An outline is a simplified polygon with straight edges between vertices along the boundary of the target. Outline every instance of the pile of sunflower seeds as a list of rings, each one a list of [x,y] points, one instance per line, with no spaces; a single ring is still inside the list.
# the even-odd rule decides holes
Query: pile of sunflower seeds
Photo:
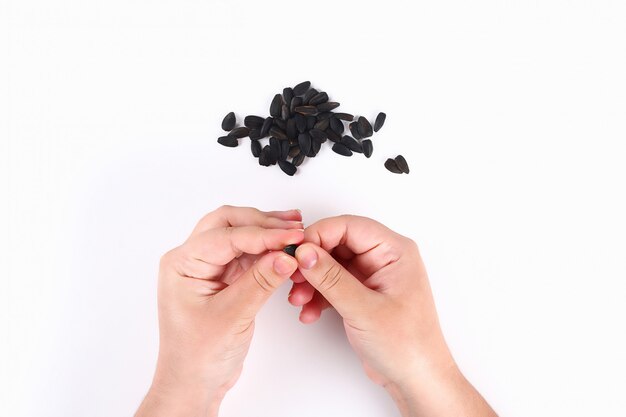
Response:
[[[312,88],[309,80],[292,87],[284,88],[282,94],[276,94],[271,102],[268,117],[249,115],[244,118],[244,126],[237,127],[236,115],[232,112],[228,113],[222,121],[222,129],[229,134],[218,138],[218,143],[227,147],[238,147],[240,138],[249,137],[252,155],[258,159],[260,165],[265,166],[278,165],[282,171],[291,176],[297,172],[297,167],[301,165],[306,158],[313,158],[320,152],[322,144],[328,140],[333,141],[332,150],[338,154],[349,157],[356,153],[362,153],[368,158],[372,155],[373,147],[370,137],[381,129],[386,119],[385,113],[379,113],[373,125],[363,116],[356,118],[351,114],[332,111],[340,106],[339,102],[330,101],[328,94]],[[348,124],[350,135],[344,135],[346,128],[344,123]],[[262,145],[261,140],[269,137],[268,144]],[[408,173],[408,167],[405,160],[406,170],[399,171]],[[394,171],[384,163],[388,170]]]

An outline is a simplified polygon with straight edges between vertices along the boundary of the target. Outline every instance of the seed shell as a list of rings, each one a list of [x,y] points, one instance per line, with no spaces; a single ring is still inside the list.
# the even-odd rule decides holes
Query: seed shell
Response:
[[[343,156],[352,156],[352,152],[349,148],[344,145],[340,143],[335,143],[332,148],[333,151]]]
[[[307,124],[306,117],[300,113],[296,113],[294,117],[296,124],[296,125],[298,132],[303,133],[306,131]]]
[[[402,155],[398,155],[397,157],[396,155],[395,161],[399,169],[404,173],[409,174],[410,170],[408,164],[406,160]]]
[[[230,136],[236,138],[242,138],[248,136],[250,132],[250,129],[246,127],[237,127],[239,128],[235,128],[229,132],[228,136]]]
[[[323,119],[316,122],[314,126],[314,129],[325,130],[329,127],[329,123],[330,119],[326,118],[328,119]]]
[[[269,132],[271,136],[273,136],[278,139],[282,140],[286,140],[288,139],[285,131],[276,126],[275,126],[271,128]]]
[[[303,103],[306,105],[310,104],[310,100],[316,95],[318,94],[318,91],[316,89],[312,88],[308,90],[303,97]]]
[[[305,105],[304,106],[300,106],[295,108],[295,111],[302,114],[307,115],[312,115],[317,114],[318,110],[315,106],[311,106]]]
[[[300,150],[298,145],[297,144],[295,145],[291,145],[289,149],[288,157],[293,158],[300,153]]]
[[[292,160],[292,164],[297,167],[301,165],[305,158],[306,157],[304,153],[299,152]]]
[[[342,139],[340,143],[344,145],[354,152],[361,153],[363,153],[363,148],[361,144],[353,138],[347,135],[342,137]]]
[[[259,157],[259,164],[266,167],[271,165],[270,158],[270,147],[271,146],[267,145],[263,147]]]
[[[324,142],[328,137],[326,132],[322,130],[317,129],[313,129],[309,131],[309,133],[312,138],[317,140],[321,142]]]
[[[386,114],[382,112],[380,112],[377,116],[375,120],[374,126],[373,128],[374,132],[378,132],[383,126],[385,122],[386,118]]]
[[[354,116],[350,114],[346,113],[334,113],[334,117],[338,119],[350,122],[352,122],[354,118]]]
[[[307,155],[310,153],[311,147],[311,136],[307,133],[300,133],[298,137],[298,142],[300,149],[303,154]]]
[[[289,155],[290,147],[289,142],[284,140],[285,141],[280,141],[280,150],[279,161],[283,161],[287,159]]]
[[[253,129],[261,128],[263,125],[265,120],[261,117],[253,115],[249,115],[244,118],[244,125],[249,128]]]
[[[311,84],[310,81],[305,81],[298,84],[294,87],[293,88],[293,93],[295,96],[299,96],[304,94],[309,88]]]
[[[330,111],[340,106],[340,103],[336,102],[326,102],[317,106],[317,110],[320,112],[325,112]]]
[[[373,144],[371,140],[370,139],[366,139],[361,142],[361,143],[363,150],[364,155],[368,158],[370,158],[372,154],[373,150]]]
[[[269,131],[272,126],[273,122],[273,118],[271,117],[267,117],[264,121],[262,126],[261,129],[261,135],[262,137],[266,137],[268,135]]]
[[[286,134],[289,140],[293,140],[297,139],[297,135],[298,133],[296,125],[296,118],[292,118],[287,121],[286,132]]]
[[[287,106],[290,106],[292,100],[294,96],[293,89],[289,87],[283,89],[283,97],[284,101]]]
[[[254,141],[254,140],[258,140],[262,138],[260,129],[251,129],[249,133],[249,138]]]
[[[281,94],[276,94],[273,99],[270,106],[270,114],[272,117],[279,118],[281,117],[281,110],[283,103],[283,99]]]
[[[221,126],[224,131],[228,131],[232,130],[235,126],[236,122],[236,117],[234,113],[235,112],[229,112],[224,118],[222,122]]]
[[[294,97],[291,102],[290,107],[290,111],[292,114],[295,113],[295,108],[301,106],[303,103],[302,97]]]
[[[285,173],[290,176],[292,176],[296,173],[297,169],[295,165],[292,164],[292,163],[285,160],[280,160],[279,159],[278,164],[281,170]]]
[[[218,138],[217,142],[222,145],[228,147],[237,147],[238,145],[238,140],[236,137],[230,136],[226,135],[228,136],[223,136]]]
[[[317,120],[315,116],[307,116],[306,119],[306,129],[309,130],[313,129],[315,124]]]
[[[330,119],[330,128],[335,132],[340,135],[343,134],[344,130],[344,126],[342,121],[334,117]]]
[[[340,142],[342,137],[330,128],[328,128],[325,132],[327,135],[328,139],[334,142]]]
[[[325,92],[320,92],[315,95],[309,100],[309,104],[312,105],[318,105],[327,102],[329,98],[327,93]]]
[[[393,173],[397,174],[401,174],[402,172],[401,170],[394,159],[389,158],[385,161],[384,165],[387,170]]]
[[[356,139],[360,139],[362,138],[358,130],[358,124],[357,122],[353,122],[349,124],[349,128],[351,132],[353,137]]]
[[[362,116],[358,118],[357,125],[358,131],[361,137],[366,138],[372,136],[373,132],[373,131],[372,127],[370,123],[365,117]]]
[[[289,255],[293,257],[295,257],[295,253],[298,246],[299,245],[291,244],[293,245],[289,245],[284,248],[283,251],[284,252]]]
[[[262,146],[260,142],[261,141],[253,141],[255,140],[251,141],[251,151],[254,157],[259,157],[262,150]]]

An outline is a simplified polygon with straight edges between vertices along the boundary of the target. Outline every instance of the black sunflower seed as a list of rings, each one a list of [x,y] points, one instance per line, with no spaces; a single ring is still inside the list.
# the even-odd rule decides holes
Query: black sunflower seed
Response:
[[[363,150],[364,155],[368,158],[372,155],[373,149],[373,145],[371,140],[370,139],[366,139],[361,142],[361,143]]]
[[[340,143],[344,145],[350,149],[351,151],[359,153],[363,153],[363,148],[361,144],[360,143],[350,136],[346,136],[348,135],[342,137],[342,139]]]
[[[281,140],[286,140],[288,139],[285,131],[276,126],[275,126],[271,128],[269,132],[271,136],[273,136]]]
[[[366,138],[372,136],[373,132],[373,131],[372,127],[370,123],[365,117],[361,116],[360,118],[359,116],[357,123],[358,131],[361,137]]]
[[[254,140],[258,140],[262,138],[261,133],[261,129],[251,129],[249,133],[249,138],[254,141]]]
[[[236,118],[234,112],[229,112],[224,118],[222,122],[221,126],[224,131],[228,131],[232,130],[235,126],[236,122]]]
[[[272,153],[273,159],[278,159],[280,155],[281,151],[281,147],[280,142],[276,137],[270,137],[269,142],[270,150]]]
[[[306,130],[307,123],[306,121],[306,117],[299,113],[297,113],[294,117],[296,124],[297,129],[300,133],[304,133]]]
[[[327,111],[325,112],[321,112],[316,115],[316,119],[319,121],[323,120],[327,120],[333,117],[334,113]]]
[[[316,122],[313,128],[316,129],[322,130],[326,130],[329,126],[329,119],[324,119]]]
[[[298,136],[298,142],[300,149],[303,154],[307,155],[310,153],[311,147],[311,136],[307,133],[300,133]]]
[[[283,103],[283,99],[281,94],[276,94],[273,99],[270,106],[270,114],[272,117],[279,118],[281,117],[281,110]]]
[[[316,117],[314,116],[306,116],[306,120],[307,124],[306,126],[307,130],[309,130],[313,129],[315,124],[317,121]]]
[[[281,108],[281,116],[283,120],[288,120],[290,116],[290,112],[289,107],[285,104],[283,104]]]
[[[311,157],[315,157],[319,152],[321,148],[322,141],[317,139],[312,138],[311,145],[311,151],[309,156]]]
[[[351,132],[353,137],[356,139],[360,139],[362,138],[358,130],[358,124],[357,122],[353,122],[349,124],[349,128]]]
[[[261,128],[261,135],[262,137],[266,137],[268,135],[269,131],[272,126],[273,122],[273,118],[271,117],[269,117],[265,119]]]
[[[352,156],[352,151],[346,146],[340,143],[335,143],[332,148],[333,151],[341,155],[346,156]]]
[[[325,92],[322,92],[318,93],[309,100],[309,104],[312,105],[318,105],[327,102],[329,98],[327,93]]]
[[[330,128],[335,132],[340,135],[343,134],[344,130],[344,125],[342,121],[333,117],[333,118],[330,119]]]
[[[285,160],[289,157],[290,146],[288,141],[280,141],[280,154],[278,159],[281,160]]]
[[[316,95],[318,94],[318,91],[316,89],[312,88],[311,88],[304,94],[303,99],[303,103],[306,105],[310,104],[310,100]]]
[[[399,169],[404,173],[409,174],[410,170],[408,164],[406,160],[402,155],[398,155],[397,157],[396,155],[395,161]]]
[[[334,102],[326,102],[317,106],[317,110],[320,112],[325,112],[330,111],[340,106],[340,103]]]
[[[342,137],[341,136],[341,135],[337,133],[330,128],[328,128],[325,132],[327,135],[328,139],[334,142],[340,142]]]
[[[350,122],[353,121],[354,117],[352,114],[344,113],[334,113],[334,117],[338,119]]]
[[[285,120],[281,119],[274,119],[273,124],[279,128],[283,130],[286,130],[287,123]]]
[[[251,142],[251,150],[254,157],[259,157],[262,150],[262,146],[259,140],[254,140],[252,141]]]
[[[259,156],[259,164],[266,167],[271,165],[270,154],[270,147],[271,146],[267,145],[263,147],[261,152]]]
[[[295,108],[295,111],[302,114],[307,115],[313,115],[317,113],[318,111],[316,107],[314,106],[310,106],[304,105],[306,106],[300,106]]]
[[[377,116],[375,120],[374,126],[373,128],[374,132],[378,132],[383,126],[385,122],[386,118],[386,114],[382,112],[380,112]]]
[[[297,144],[295,145],[291,145],[289,149],[288,157],[293,158],[300,153],[300,150],[298,145]]]
[[[246,127],[237,127],[239,128],[235,128],[229,132],[228,136],[230,136],[236,138],[242,138],[248,136],[250,132],[250,129]]]
[[[232,136],[223,136],[218,138],[217,142],[222,145],[228,147],[237,147],[238,145],[238,140],[236,137]]]
[[[295,108],[300,106],[303,104],[302,97],[294,97],[291,102],[290,107],[290,111],[293,115],[295,112]]]
[[[324,142],[327,138],[328,137],[326,132],[322,130],[317,129],[313,129],[309,131],[309,133],[312,138],[317,140],[321,142]]]
[[[400,174],[402,173],[401,169],[398,166],[395,160],[390,158],[385,161],[384,165],[387,170],[393,173]]]
[[[244,125],[249,128],[253,129],[253,128],[257,129],[262,127],[264,123],[265,120],[261,117],[253,115],[249,115],[244,118]]]
[[[293,140],[297,139],[297,135],[298,133],[296,125],[296,118],[292,118],[287,121],[286,132],[286,134],[289,140]]]
[[[293,89],[289,87],[283,89],[283,97],[284,101],[287,106],[290,106],[292,100],[294,96]]]
[[[292,164],[297,167],[301,165],[305,158],[306,157],[304,153],[299,152],[296,156],[294,156],[292,160]]]
[[[285,173],[290,176],[292,176],[296,173],[297,169],[295,165],[292,164],[292,163],[285,160],[280,160],[279,159],[278,164],[281,170]]]
[[[291,244],[293,245],[289,245],[284,248],[283,251],[284,252],[289,255],[293,257],[295,257],[295,253],[298,246],[299,245]]]
[[[306,92],[309,88],[311,84],[310,81],[305,81],[298,84],[294,87],[293,88],[293,92],[294,96],[299,96],[305,94]]]

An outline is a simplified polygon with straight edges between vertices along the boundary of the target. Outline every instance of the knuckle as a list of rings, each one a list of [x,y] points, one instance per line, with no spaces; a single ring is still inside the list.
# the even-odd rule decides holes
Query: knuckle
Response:
[[[343,276],[342,267],[338,264],[335,263],[329,267],[323,275],[320,282],[319,286],[321,291],[329,291],[339,283]]]
[[[276,288],[264,273],[257,268],[252,268],[252,276],[253,278],[264,293],[265,292],[270,293]]]

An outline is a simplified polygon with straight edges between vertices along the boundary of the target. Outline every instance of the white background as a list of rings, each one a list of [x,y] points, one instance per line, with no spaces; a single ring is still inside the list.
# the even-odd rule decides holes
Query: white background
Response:
[[[307,223],[344,212],[369,216],[418,241],[427,264],[444,331],[460,367],[502,416],[623,416],[626,412],[626,323],[626,162],[626,7],[623,1],[441,1],[424,3],[384,1],[249,2],[237,1],[17,1],[1,2],[1,95],[2,237],[0,293],[0,416],[131,416],[149,385],[158,348],[155,288],[159,255],[183,241],[201,215],[225,203],[271,209],[301,208]],[[241,379],[223,403],[221,416],[397,416],[385,392],[368,381],[346,341],[336,314],[326,311],[320,323],[307,327],[297,323],[298,310],[288,305],[284,286],[259,315],[255,338]],[[374,157],[341,158],[326,147],[291,179],[277,169],[256,166],[247,145],[231,150],[215,144],[223,114],[267,114],[272,94],[307,78],[342,104],[341,110],[373,118],[379,110],[388,113],[387,125],[374,138]],[[402,152],[412,167],[411,175],[396,176],[383,169],[384,159]]]

